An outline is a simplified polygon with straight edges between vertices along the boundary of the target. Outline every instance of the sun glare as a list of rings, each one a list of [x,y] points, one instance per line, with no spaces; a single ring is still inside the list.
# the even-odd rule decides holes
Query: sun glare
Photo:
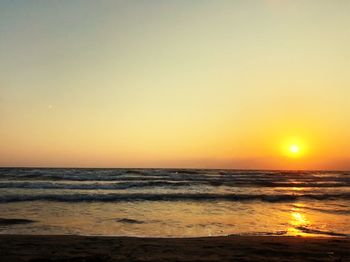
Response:
[[[294,143],[289,145],[287,150],[288,152],[289,157],[294,157],[292,158],[300,157],[302,152],[301,147],[299,144]]]
[[[294,144],[290,146],[289,151],[293,154],[295,154],[299,153],[300,149],[298,145]]]
[[[303,156],[306,154],[307,148],[305,142],[299,138],[289,138],[291,139],[287,139],[283,142],[282,149],[284,155],[291,158],[298,158]]]

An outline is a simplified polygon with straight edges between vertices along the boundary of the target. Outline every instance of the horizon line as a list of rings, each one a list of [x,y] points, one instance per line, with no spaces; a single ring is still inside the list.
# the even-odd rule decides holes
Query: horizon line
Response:
[[[201,170],[221,170],[244,171],[301,171],[324,172],[350,172],[350,169],[346,170],[328,169],[278,169],[273,168],[269,169],[255,168],[215,168],[193,167],[91,167],[75,166],[71,167],[67,166],[15,166],[0,166],[0,169],[56,169],[166,169],[170,170],[175,169],[182,170],[180,169]]]

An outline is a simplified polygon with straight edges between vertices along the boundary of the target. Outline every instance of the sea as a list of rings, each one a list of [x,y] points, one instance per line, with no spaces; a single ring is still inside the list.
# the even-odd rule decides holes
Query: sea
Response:
[[[0,168],[0,234],[71,235],[137,236],[142,237],[189,237],[243,235],[278,235],[334,237],[350,236],[350,171],[279,171],[257,170],[161,169],[112,169],[56,168]]]

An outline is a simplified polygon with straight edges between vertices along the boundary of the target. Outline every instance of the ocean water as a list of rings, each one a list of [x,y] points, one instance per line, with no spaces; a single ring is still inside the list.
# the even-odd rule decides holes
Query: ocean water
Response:
[[[257,171],[235,170],[169,169],[37,169],[1,168],[0,173],[0,234],[65,234],[131,236],[178,237],[216,236],[236,234],[241,235],[263,235],[350,236],[350,172],[330,171]],[[17,221],[9,219],[26,219],[32,221]]]

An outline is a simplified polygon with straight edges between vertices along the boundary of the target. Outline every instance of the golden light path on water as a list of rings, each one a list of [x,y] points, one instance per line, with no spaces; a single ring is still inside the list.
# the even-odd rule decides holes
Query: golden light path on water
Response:
[[[298,203],[293,206],[296,206],[292,208],[291,211],[290,216],[291,214],[291,218],[289,222],[291,226],[291,227],[288,228],[288,233],[292,235],[296,235],[307,236],[310,234],[307,234],[300,230],[300,228],[302,228],[307,227],[310,223],[310,222],[306,217],[304,214],[300,213],[300,208],[304,206],[302,203]]]

